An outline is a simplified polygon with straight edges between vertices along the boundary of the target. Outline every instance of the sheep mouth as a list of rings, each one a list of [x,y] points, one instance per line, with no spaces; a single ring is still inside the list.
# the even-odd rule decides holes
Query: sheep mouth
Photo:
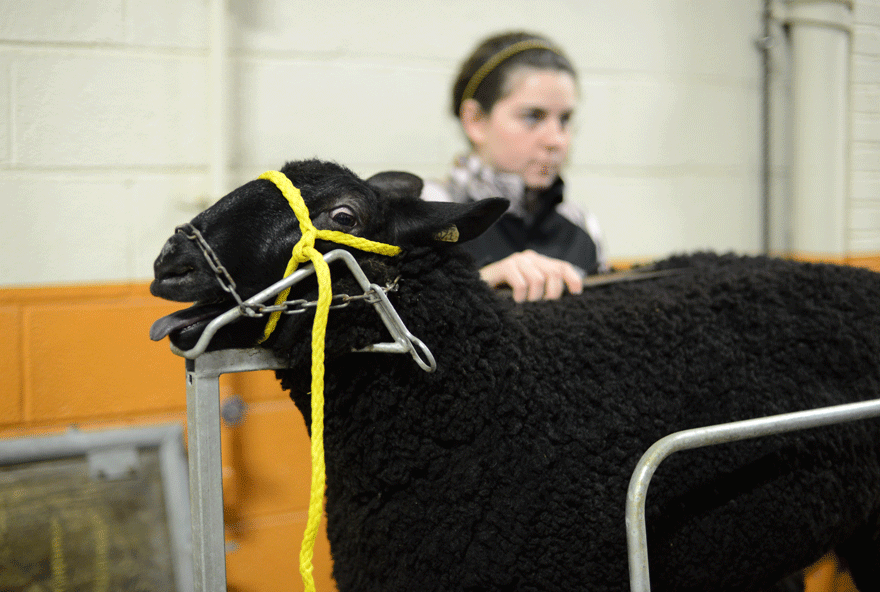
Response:
[[[210,321],[228,310],[235,304],[231,301],[224,300],[205,303],[198,302],[187,308],[173,313],[156,320],[150,328],[150,338],[154,341],[158,341],[171,334],[172,341],[177,341],[182,334],[191,334],[196,330],[198,335]]]

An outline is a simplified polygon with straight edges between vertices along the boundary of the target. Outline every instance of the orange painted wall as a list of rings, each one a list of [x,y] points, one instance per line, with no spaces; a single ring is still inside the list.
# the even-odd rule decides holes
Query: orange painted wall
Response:
[[[185,362],[170,352],[167,340],[156,344],[147,335],[152,321],[180,307],[150,296],[147,284],[131,284],[0,289],[0,334],[7,336],[0,344],[0,439],[62,432],[74,424],[82,430],[176,422],[186,425]],[[227,558],[228,590],[238,592],[261,592],[267,590],[303,590],[298,570],[299,549],[307,513],[310,465],[309,442],[301,415],[278,385],[271,371],[221,376],[221,399],[238,394],[249,406],[243,423],[237,427],[223,426],[224,499],[229,547]],[[318,592],[333,590],[329,547],[323,534],[316,548],[315,575]]]

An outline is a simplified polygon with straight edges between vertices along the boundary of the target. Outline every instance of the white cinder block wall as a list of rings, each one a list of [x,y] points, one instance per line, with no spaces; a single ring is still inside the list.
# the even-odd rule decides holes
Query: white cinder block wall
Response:
[[[880,252],[880,0],[859,0],[855,3],[854,18],[851,107],[852,111],[852,123],[850,235],[849,240],[851,250],[859,252]]]
[[[582,99],[577,116],[577,136],[567,176],[569,195],[599,215],[612,259],[645,259],[698,248],[756,253],[761,247],[760,156],[760,56],[753,43],[761,31],[761,0],[621,0],[609,2],[502,0],[352,1],[229,0],[231,142],[229,189],[289,159],[315,156],[336,160],[365,175],[389,168],[438,177],[465,145],[448,110],[449,85],[460,60],[485,33],[521,28],[545,32],[564,46],[579,68]],[[175,225],[190,218],[210,192],[209,51],[209,0],[0,0],[0,265],[0,286],[141,281],[150,278],[152,260]],[[853,42],[850,250],[880,252],[880,0],[856,0]],[[785,191],[784,141],[777,139],[774,192]]]

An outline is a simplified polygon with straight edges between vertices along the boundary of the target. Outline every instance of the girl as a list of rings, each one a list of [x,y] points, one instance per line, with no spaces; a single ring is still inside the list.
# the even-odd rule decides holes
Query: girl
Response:
[[[477,260],[482,278],[492,286],[509,285],[516,301],[560,298],[565,290],[580,294],[584,275],[606,270],[597,220],[572,204],[563,201],[564,184],[558,175],[571,144],[571,122],[577,100],[576,74],[572,65],[557,47],[544,37],[527,33],[508,33],[486,39],[464,63],[454,84],[452,109],[470,143],[472,153],[456,161],[446,183],[427,182],[422,197],[434,201],[467,201],[500,196],[511,200],[510,210],[487,233],[463,245]]]

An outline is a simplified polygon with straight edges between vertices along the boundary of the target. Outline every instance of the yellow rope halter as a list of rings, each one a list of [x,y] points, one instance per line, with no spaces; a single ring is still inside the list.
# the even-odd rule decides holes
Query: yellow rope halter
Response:
[[[319,292],[312,334],[311,433],[311,455],[312,467],[308,516],[300,556],[300,570],[306,592],[315,592],[312,560],[322,511],[325,482],[325,467],[323,437],[324,405],[324,347],[327,322],[332,295],[329,267],[321,253],[314,248],[315,239],[327,240],[362,250],[389,256],[397,255],[402,250],[398,247],[375,242],[338,231],[318,230],[312,223],[306,206],[299,191],[285,175],[277,171],[268,171],[259,177],[275,184],[289,203],[299,222],[302,236],[294,247],[284,274],[285,278],[295,271],[299,263],[311,261],[315,269]],[[266,340],[274,330],[281,313],[277,311],[272,313],[265,329],[262,341]],[[276,305],[283,303],[288,297],[290,288],[286,288],[276,299]]]

